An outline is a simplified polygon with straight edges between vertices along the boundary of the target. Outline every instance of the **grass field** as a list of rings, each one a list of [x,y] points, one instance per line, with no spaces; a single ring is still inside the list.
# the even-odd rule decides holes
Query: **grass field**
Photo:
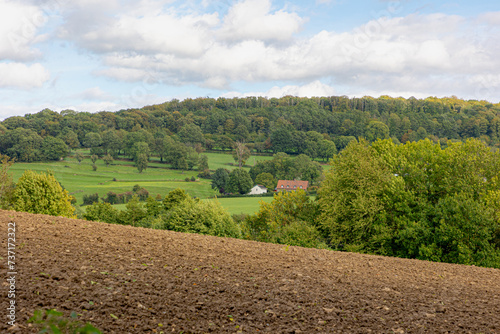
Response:
[[[210,199],[206,199],[207,201],[211,200],[215,200],[219,201],[224,208],[231,214],[242,214],[240,213],[249,214],[253,214],[259,211],[260,205],[260,200],[266,203],[270,203],[273,199],[273,197],[244,197],[240,198],[236,197],[237,198],[224,198]]]
[[[131,191],[134,185],[138,184],[148,190],[151,196],[155,197],[159,195],[164,198],[169,192],[177,188],[185,189],[191,196],[206,199],[217,194],[211,187],[211,180],[197,178],[198,171],[184,171],[169,169],[169,165],[160,163],[157,158],[150,162],[146,171],[140,174],[131,160],[115,160],[112,165],[108,166],[101,160],[96,161],[97,171],[93,171],[91,159],[87,157],[79,164],[73,155],[62,161],[41,163],[15,163],[10,170],[16,183],[25,170],[31,170],[39,172],[53,171],[56,178],[70,194],[76,197],[78,206],[83,203],[83,195],[98,193],[102,199],[109,191],[120,193]],[[245,197],[243,198],[218,198],[222,205],[232,214],[253,214],[259,210],[259,201],[270,202],[273,197]],[[232,170],[238,166],[233,166],[234,160],[231,154],[219,153],[203,153],[208,156],[210,169],[213,171],[220,167]],[[271,156],[252,156],[247,162],[245,167],[248,171],[255,161],[272,159]],[[186,182],[185,177],[190,179],[194,176],[198,180],[195,182]],[[125,209],[125,204],[115,206],[119,209]],[[88,155],[87,151],[81,150],[81,152]]]
[[[225,168],[229,170],[234,169],[238,167],[233,158],[232,154],[226,153],[202,153],[208,156],[209,162],[209,168],[214,171],[219,168]],[[245,164],[244,168],[248,170],[258,161],[265,160],[272,160],[273,156],[251,156]]]
[[[80,165],[73,155],[63,161],[40,163],[15,163],[10,170],[16,183],[25,170],[30,169],[39,172],[53,171],[56,178],[77,200],[77,205],[82,203],[84,194],[98,193],[101,198],[110,191],[121,193],[132,190],[135,183],[147,189],[153,197],[158,194],[163,197],[172,190],[178,188],[184,189],[192,196],[206,198],[217,194],[212,188],[210,180],[199,179],[195,182],[186,182],[185,178],[197,177],[198,171],[183,171],[168,169],[169,165],[161,163],[155,159],[150,162],[146,171],[140,174],[131,160],[115,160],[112,165],[108,166],[101,160],[96,161],[97,171],[93,171],[90,158],[85,158]],[[231,170],[237,167],[230,165],[235,162],[231,154],[217,153],[206,153],[209,159],[209,166],[212,171],[221,167]],[[272,159],[268,156],[250,157],[249,162]],[[81,150],[85,155],[88,151]]]
[[[147,189],[153,197],[159,194],[163,197],[172,190],[178,188],[184,189],[192,196],[203,198],[214,195],[216,192],[211,188],[210,180],[200,179],[196,182],[185,182],[183,179],[198,175],[198,171],[183,171],[167,169],[159,163],[153,163],[144,173],[139,173],[130,161],[116,161],[117,164],[106,166],[102,160],[96,161],[97,171],[93,171],[90,159],[86,159],[80,164],[73,158],[67,158],[63,161],[47,163],[15,163],[10,169],[16,182],[25,170],[29,169],[39,172],[45,172],[49,169],[53,171],[56,178],[69,192],[77,198],[77,204],[81,204],[83,200],[83,195],[97,193],[102,196],[111,191],[119,193],[130,191],[136,183]]]

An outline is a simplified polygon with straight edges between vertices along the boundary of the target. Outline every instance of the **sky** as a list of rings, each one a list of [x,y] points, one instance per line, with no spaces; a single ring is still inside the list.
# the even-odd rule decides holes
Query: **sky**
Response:
[[[345,96],[353,97],[389,95],[395,97],[456,96],[460,98],[500,102],[500,5],[499,1],[439,0],[435,1],[337,0],[242,0],[238,1],[186,0],[182,1],[166,0],[0,0],[0,120],[11,116],[35,113],[46,108],[58,111],[68,109],[93,112],[136,108],[177,99],[203,97],[286,96]]]

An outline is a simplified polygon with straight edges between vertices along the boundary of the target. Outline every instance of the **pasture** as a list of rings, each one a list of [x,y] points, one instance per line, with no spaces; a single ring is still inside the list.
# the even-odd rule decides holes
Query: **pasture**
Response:
[[[150,162],[147,169],[140,174],[131,160],[115,160],[109,167],[100,159],[96,161],[97,170],[93,171],[91,159],[87,156],[80,164],[73,155],[59,162],[15,163],[10,170],[16,183],[26,169],[38,172],[46,172],[52,170],[56,178],[68,192],[77,199],[77,205],[83,204],[83,195],[98,193],[100,197],[104,197],[109,191],[120,193],[131,191],[134,185],[138,184],[148,190],[151,196],[155,197],[159,194],[162,198],[171,191],[177,188],[184,189],[192,196],[204,199],[219,194],[211,188],[211,180],[197,178],[198,171],[194,170],[185,171],[170,169],[168,164],[160,163],[157,158]],[[259,198],[229,198],[220,200],[230,213],[252,213],[259,208]],[[209,166],[212,171],[221,167],[231,170],[237,167],[230,165],[235,162],[231,154],[217,153],[206,153],[209,159]],[[252,156],[248,162],[271,159],[269,156]],[[185,182],[186,177],[191,179],[194,175],[196,182]],[[80,150],[85,154],[89,151]],[[118,206],[121,210],[124,205]],[[273,199],[269,197],[264,200]],[[247,171],[250,166],[246,166]]]

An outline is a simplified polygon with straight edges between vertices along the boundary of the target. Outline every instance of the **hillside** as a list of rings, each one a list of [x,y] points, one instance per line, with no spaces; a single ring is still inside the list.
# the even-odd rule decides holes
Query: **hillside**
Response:
[[[7,222],[16,222],[17,308],[18,327],[11,332],[30,333],[26,321],[37,308],[55,308],[68,314],[74,310],[106,333],[253,333],[258,331],[276,333],[437,333],[500,333],[500,270],[312,249],[161,231],[0,210],[2,254],[1,270],[6,273]],[[0,301],[0,308],[6,311],[9,300],[4,292]],[[0,326],[0,332],[8,332],[4,316]]]

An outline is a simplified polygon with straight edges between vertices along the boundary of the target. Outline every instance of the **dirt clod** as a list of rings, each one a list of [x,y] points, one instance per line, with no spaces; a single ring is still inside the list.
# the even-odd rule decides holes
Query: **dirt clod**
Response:
[[[500,270],[339,252],[291,247],[284,253],[283,246],[239,240],[155,230],[6,211],[0,211],[0,238],[3,250],[7,250],[7,222],[16,222],[16,245],[25,245],[16,249],[16,329],[0,321],[0,333],[35,333],[34,327],[28,327],[27,320],[36,309],[56,308],[68,316],[73,311],[81,315],[81,321],[89,321],[105,333],[253,333],[257,332],[282,333],[498,333],[500,318]],[[5,311],[10,300],[5,295],[0,300],[0,309]],[[2,255],[0,269],[6,273],[6,257]]]

